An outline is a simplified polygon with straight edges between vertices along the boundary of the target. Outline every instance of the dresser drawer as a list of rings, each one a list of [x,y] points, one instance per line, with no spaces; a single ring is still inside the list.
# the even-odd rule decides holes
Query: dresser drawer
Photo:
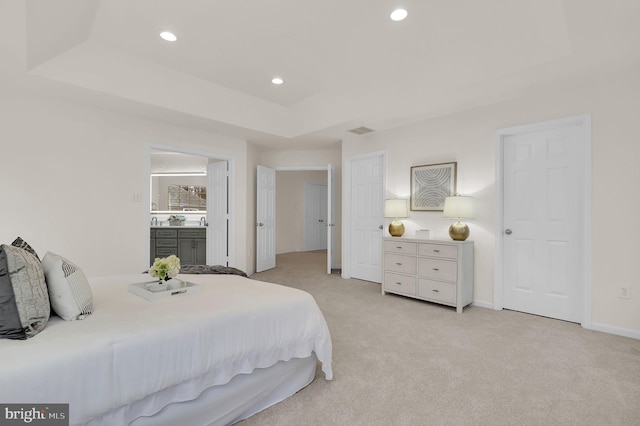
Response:
[[[426,299],[456,305],[456,284],[429,280],[420,278],[418,284],[418,296]]]
[[[156,237],[159,238],[177,238],[177,230],[173,229],[156,229]]]
[[[155,253],[156,257],[163,258],[172,255],[177,255],[177,248],[175,247],[163,247],[159,248],[157,247],[155,251]]]
[[[409,295],[416,295],[416,278],[412,276],[408,276],[390,273],[385,273],[384,280],[384,289],[388,291],[401,293]]]
[[[384,252],[396,253],[401,254],[399,253],[414,255],[417,253],[417,244],[412,242],[394,241],[388,241],[388,240],[384,242]]]
[[[384,261],[384,267],[385,271],[398,272],[413,275],[417,274],[417,258],[413,256],[406,256],[386,253]]]
[[[182,229],[178,230],[178,237],[181,238],[206,238],[206,231],[203,227],[203,229]]]
[[[430,278],[455,282],[457,279],[457,268],[458,264],[457,261],[429,258],[419,258],[418,265],[418,275],[422,277]]]
[[[156,239],[156,247],[177,247],[177,239],[168,239],[164,238],[166,239]]]
[[[436,257],[457,259],[458,253],[458,247],[455,245],[448,245],[434,244],[422,243],[424,244],[419,244],[418,253],[421,256],[429,256]]]

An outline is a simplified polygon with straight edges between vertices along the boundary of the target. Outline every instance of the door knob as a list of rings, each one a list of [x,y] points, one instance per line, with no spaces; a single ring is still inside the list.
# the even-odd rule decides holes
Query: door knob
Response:
[[[510,235],[512,234],[512,230],[508,228],[506,229],[504,230],[506,231],[504,231],[506,235]]]
[[[257,223],[257,226],[263,226],[263,223]]]
[[[383,229],[383,225],[379,225],[379,229]]]

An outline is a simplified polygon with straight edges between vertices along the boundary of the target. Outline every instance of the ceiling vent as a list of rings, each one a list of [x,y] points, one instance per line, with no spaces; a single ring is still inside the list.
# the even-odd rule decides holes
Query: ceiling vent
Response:
[[[348,131],[355,134],[360,135],[366,134],[369,133],[374,132],[374,130],[363,126],[349,130]]]

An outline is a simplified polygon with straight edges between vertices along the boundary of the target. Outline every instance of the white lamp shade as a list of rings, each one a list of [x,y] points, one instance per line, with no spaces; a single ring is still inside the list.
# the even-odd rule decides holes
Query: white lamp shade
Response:
[[[443,217],[448,218],[455,218],[459,219],[464,218],[474,218],[475,214],[473,201],[473,197],[465,196],[449,196],[451,197],[446,197],[444,207],[443,213]]]
[[[401,199],[389,199],[385,201],[384,217],[389,218],[404,218],[408,217],[407,200]]]

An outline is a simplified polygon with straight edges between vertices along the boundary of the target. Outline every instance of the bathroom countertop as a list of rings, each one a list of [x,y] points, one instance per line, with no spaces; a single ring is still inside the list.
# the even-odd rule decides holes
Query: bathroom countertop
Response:
[[[184,225],[180,226],[162,225],[151,225],[150,228],[155,229],[173,228],[177,229],[186,228],[206,228],[206,226],[200,225]]]

